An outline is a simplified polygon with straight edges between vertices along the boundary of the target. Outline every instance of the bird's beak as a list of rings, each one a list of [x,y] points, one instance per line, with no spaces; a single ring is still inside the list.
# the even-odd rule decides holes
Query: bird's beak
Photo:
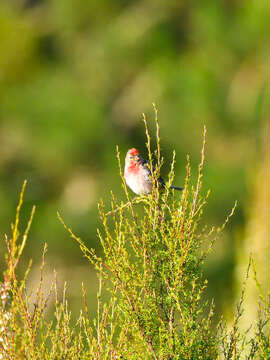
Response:
[[[139,156],[137,155],[135,155],[134,158],[135,161],[138,161],[139,160]]]

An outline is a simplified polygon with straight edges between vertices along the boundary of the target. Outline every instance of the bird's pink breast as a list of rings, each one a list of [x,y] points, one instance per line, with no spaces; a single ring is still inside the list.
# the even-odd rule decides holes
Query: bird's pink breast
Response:
[[[139,171],[139,166],[136,164],[131,164],[128,168],[128,172],[133,174],[137,174]]]

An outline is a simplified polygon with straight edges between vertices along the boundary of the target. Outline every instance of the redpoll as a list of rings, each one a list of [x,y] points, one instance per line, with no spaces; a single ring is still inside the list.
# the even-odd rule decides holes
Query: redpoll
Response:
[[[125,162],[124,176],[126,183],[135,194],[139,195],[143,195],[151,193],[153,184],[151,177],[151,172],[148,164],[146,160],[142,158],[136,148],[133,148],[128,151],[126,155]],[[164,181],[160,176],[159,181],[160,185],[164,188],[166,183]],[[175,186],[171,186],[170,188],[178,190],[183,190],[183,188]]]

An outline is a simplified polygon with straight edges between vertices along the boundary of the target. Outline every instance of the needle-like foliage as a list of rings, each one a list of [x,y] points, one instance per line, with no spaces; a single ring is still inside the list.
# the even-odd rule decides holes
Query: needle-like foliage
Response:
[[[128,360],[225,359],[269,359],[269,334],[268,330],[269,300],[261,296],[261,306],[253,338],[241,332],[238,324],[243,312],[245,285],[242,293],[231,329],[221,321],[216,327],[212,321],[215,310],[212,302],[206,301],[207,281],[203,275],[202,266],[216,239],[235,211],[235,205],[220,228],[202,226],[202,215],[209,193],[202,189],[203,170],[205,158],[206,128],[203,132],[201,158],[197,172],[197,181],[192,185],[190,162],[187,156],[185,187],[182,193],[169,189],[175,177],[174,168],[176,157],[174,152],[166,188],[160,189],[158,180],[163,162],[160,145],[159,126],[156,107],[154,107],[156,131],[155,142],[151,141],[147,119],[143,116],[146,135],[146,143],[153,184],[152,194],[132,198],[123,177],[121,155],[117,147],[117,156],[126,202],[120,201],[111,192],[111,208],[107,209],[101,200],[98,208],[102,224],[98,233],[104,256],[98,257],[94,249],[89,249],[80,238],[75,235],[58,213],[59,219],[70,234],[79,244],[83,253],[96,268],[99,278],[99,287],[97,295],[97,314],[94,321],[89,318],[86,292],[83,284],[82,289],[83,307],[75,325],[71,325],[71,311],[68,305],[65,285],[63,294],[59,294],[56,278],[51,285],[51,289],[45,293],[43,284],[46,249],[45,244],[40,269],[40,280],[36,289],[32,289],[32,298],[26,284],[30,266],[22,280],[18,278],[17,268],[27,240],[35,209],[31,212],[29,221],[24,232],[19,233],[20,215],[26,182],[23,186],[10,238],[5,235],[6,251],[6,267],[0,289],[0,359],[84,359],[107,360],[124,359]],[[47,310],[49,298],[54,298],[54,318],[48,320]],[[109,292],[110,297],[107,303],[102,302],[103,291]],[[260,287],[253,262],[251,262],[256,283]]]

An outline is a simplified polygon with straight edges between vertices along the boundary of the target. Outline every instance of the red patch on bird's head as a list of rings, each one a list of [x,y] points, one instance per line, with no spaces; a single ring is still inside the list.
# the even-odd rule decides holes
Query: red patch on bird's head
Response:
[[[133,148],[129,150],[128,153],[133,156],[140,154],[139,153],[139,151],[135,148]]]

